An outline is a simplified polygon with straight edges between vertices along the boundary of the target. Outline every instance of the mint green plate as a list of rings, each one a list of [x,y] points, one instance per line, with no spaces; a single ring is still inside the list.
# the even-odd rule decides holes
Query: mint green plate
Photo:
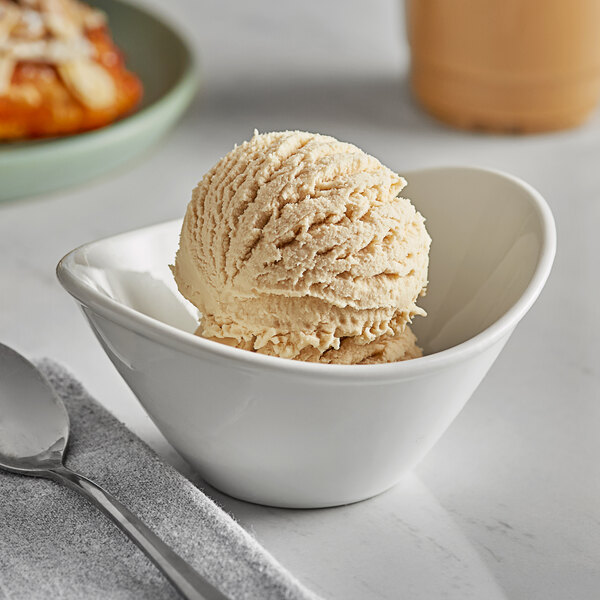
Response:
[[[95,131],[59,138],[31,141],[0,143],[0,201],[45,192],[81,182],[107,171],[140,153],[157,141],[180,117],[193,98],[197,87],[197,73],[192,52],[178,33],[158,18],[139,8],[117,0],[93,0],[89,2],[106,12],[113,37],[125,55],[128,68],[139,76],[144,86],[144,97],[137,111],[119,121]]]

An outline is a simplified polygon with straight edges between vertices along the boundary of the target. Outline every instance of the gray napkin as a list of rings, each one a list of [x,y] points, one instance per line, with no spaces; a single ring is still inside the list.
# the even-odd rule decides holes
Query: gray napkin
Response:
[[[166,464],[146,445],[91,398],[82,386],[61,367],[49,361],[42,361],[38,366],[65,402],[70,416],[71,435],[66,464],[104,486],[131,509],[178,553],[232,599],[288,600],[315,599],[314,595],[305,588],[228,515],[178,472]],[[58,599],[83,599],[178,598],[176,592],[137,547],[95,508],[75,492],[50,481],[0,472],[0,598],[13,600]]]

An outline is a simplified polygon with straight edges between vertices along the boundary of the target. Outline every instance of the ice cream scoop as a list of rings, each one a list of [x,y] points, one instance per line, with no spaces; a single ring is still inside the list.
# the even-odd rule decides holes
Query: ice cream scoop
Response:
[[[328,361],[327,356],[346,357],[342,362],[360,362],[370,355],[346,349],[377,343],[398,345],[397,338],[404,335],[409,354],[419,354],[413,340],[404,331],[414,315],[425,315],[415,302],[426,289],[430,240],[422,217],[407,199],[398,196],[406,181],[357,147],[328,136],[296,131],[256,134],[224,157],[205,175],[194,191],[186,212],[173,271],[180,292],[202,312],[199,334],[247,349],[287,358]],[[388,356],[385,352],[377,350],[373,355]]]
[[[417,344],[416,337],[408,325],[403,332],[395,336],[386,335],[365,344],[352,337],[345,337],[340,342],[339,349],[332,348],[322,353],[316,347],[306,347],[293,358],[309,362],[319,362],[329,364],[372,364],[402,361],[422,356],[422,350]],[[252,341],[243,341],[232,338],[219,338],[213,337],[208,339],[246,350],[254,350]],[[260,350],[265,354],[272,354],[273,347],[268,345]],[[198,327],[196,334],[201,335],[202,327]]]

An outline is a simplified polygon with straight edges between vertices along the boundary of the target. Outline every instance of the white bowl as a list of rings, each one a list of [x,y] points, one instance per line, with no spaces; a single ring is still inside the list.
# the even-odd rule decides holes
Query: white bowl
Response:
[[[388,489],[421,460],[455,418],[491,366],[514,329],[538,296],[549,274],[555,251],[555,229],[551,212],[539,193],[522,181],[500,172],[460,167],[424,170],[405,174],[408,181],[406,194],[424,215],[432,238],[429,291],[422,304],[430,316],[416,319],[414,329],[427,355],[412,361],[371,366],[321,365],[265,356],[233,348],[193,336],[197,318],[192,307],[178,295],[169,270],[178,242],[180,221],[169,222],[87,244],[66,255],[57,267],[59,281],[77,299],[107,354],[166,438],[209,483],[230,495],[253,502],[286,507],[325,507],[362,500]]]

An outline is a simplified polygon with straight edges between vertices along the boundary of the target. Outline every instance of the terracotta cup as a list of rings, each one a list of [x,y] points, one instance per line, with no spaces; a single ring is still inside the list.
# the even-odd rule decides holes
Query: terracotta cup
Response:
[[[534,132],[569,128],[580,124],[592,113],[600,98],[600,0],[406,0],[406,23],[411,52],[411,84],[416,97],[428,112],[447,123],[463,128],[507,132]]]

